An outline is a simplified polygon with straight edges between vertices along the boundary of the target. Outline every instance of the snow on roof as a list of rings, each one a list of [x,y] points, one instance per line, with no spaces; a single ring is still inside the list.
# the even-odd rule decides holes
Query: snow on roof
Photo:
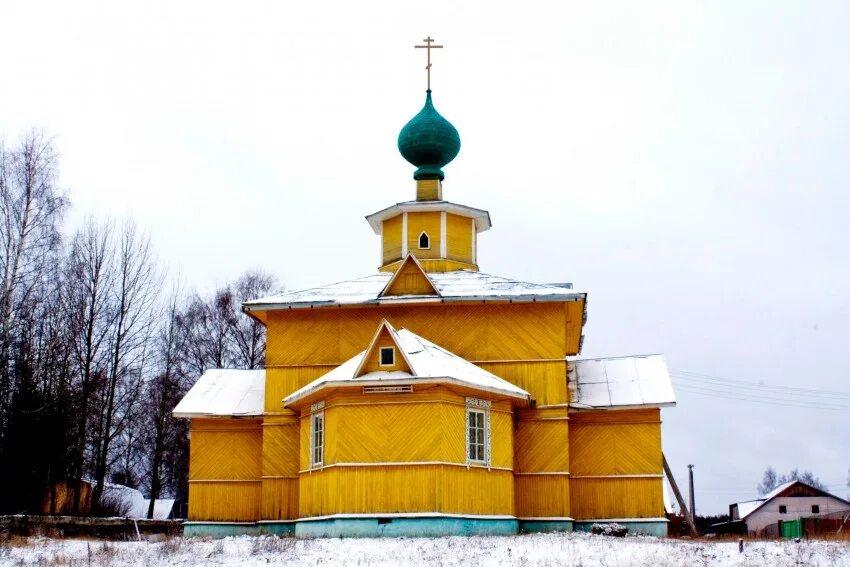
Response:
[[[483,210],[447,201],[404,201],[391,206],[365,217],[376,234],[381,234],[383,221],[407,212],[444,211],[473,219],[477,232],[485,231],[492,227],[489,212]]]
[[[450,272],[428,272],[427,274],[440,294],[440,298],[413,295],[385,297],[379,297],[392,276],[391,272],[382,272],[364,277],[300,291],[286,292],[243,303],[245,311],[340,305],[397,303],[406,301],[459,301],[495,299],[517,301],[571,301],[585,298],[585,293],[574,291],[566,284],[536,284],[470,270],[461,270]]]
[[[265,370],[217,369],[209,369],[199,379],[173,410],[173,416],[178,417],[256,416],[263,415],[264,404]]]
[[[575,409],[587,409],[644,406],[658,407],[675,405],[675,398],[670,377],[662,355],[639,355],[639,356],[580,360],[568,361],[568,371],[571,407]]]
[[[381,385],[444,382],[453,382],[469,387],[515,398],[526,399],[530,398],[530,394],[524,390],[421,337],[405,329],[396,331],[387,324],[398,346],[411,368],[413,374],[403,371],[374,371],[355,378],[357,371],[368,351],[361,352],[339,366],[288,396],[283,401],[284,405],[288,405],[326,386]]]
[[[763,499],[759,499],[750,501],[737,503],[738,509],[738,519],[743,520],[762,505],[767,500]]]

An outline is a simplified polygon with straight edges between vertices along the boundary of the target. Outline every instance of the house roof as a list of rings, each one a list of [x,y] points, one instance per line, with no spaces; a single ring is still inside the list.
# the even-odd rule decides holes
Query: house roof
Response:
[[[265,370],[219,369],[208,369],[199,379],[173,410],[173,416],[186,418],[197,417],[221,417],[262,416],[264,407]]]
[[[518,399],[527,400],[531,397],[528,392],[477,366],[433,343],[405,329],[397,331],[384,321],[378,332],[386,326],[412,372],[398,371],[375,371],[362,374],[360,372],[369,349],[363,351],[327,373],[283,399],[284,406],[289,405],[321,389],[332,386],[421,384],[428,383],[452,383],[483,391]]]
[[[422,212],[443,211],[465,217],[472,218],[475,224],[476,232],[485,231],[492,227],[490,217],[487,211],[447,201],[408,201],[398,203],[367,216],[366,219],[376,234],[381,234],[383,221],[406,212]]]
[[[675,405],[675,395],[663,355],[654,354],[611,358],[588,359],[568,361],[568,372],[571,408],[576,409],[596,409],[638,407],[662,407]]]
[[[428,272],[427,275],[439,293],[440,297],[415,295],[406,295],[381,297],[381,293],[392,277],[393,273],[381,272],[360,278],[304,290],[281,293],[242,303],[245,312],[270,310],[365,304],[385,304],[389,303],[435,301],[440,302],[502,300],[522,302],[585,300],[586,293],[574,291],[569,284],[536,284],[470,270],[460,270],[449,272]]]
[[[822,496],[826,496],[845,503],[850,504],[849,502],[825,491],[817,488],[799,480],[792,480],[778,486],[759,499],[748,501],[735,503],[738,508],[738,516],[740,520],[744,520],[749,516],[772,500],[780,496],[787,490],[793,486],[798,484],[808,488],[812,491],[818,493]]]

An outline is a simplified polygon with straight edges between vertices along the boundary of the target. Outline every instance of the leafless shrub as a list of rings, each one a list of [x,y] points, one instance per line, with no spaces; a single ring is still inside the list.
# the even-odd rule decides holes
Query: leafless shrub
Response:
[[[269,536],[260,536],[253,539],[251,554],[253,556],[260,555],[288,553],[295,547],[295,539],[291,537],[280,537],[273,535]]]
[[[183,537],[174,537],[167,540],[161,544],[158,551],[160,556],[162,557],[174,555],[180,552],[182,548],[183,541]]]

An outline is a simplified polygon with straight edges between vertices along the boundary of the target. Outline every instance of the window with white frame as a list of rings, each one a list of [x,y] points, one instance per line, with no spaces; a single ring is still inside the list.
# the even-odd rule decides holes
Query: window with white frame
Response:
[[[418,244],[419,249],[430,249],[430,238],[427,233],[423,231],[420,235]]]
[[[467,397],[467,421],[466,425],[467,433],[467,463],[490,466],[490,401]]]
[[[311,415],[310,453],[310,464],[311,468],[322,467],[323,463],[325,427],[324,426],[324,411],[319,411]]]

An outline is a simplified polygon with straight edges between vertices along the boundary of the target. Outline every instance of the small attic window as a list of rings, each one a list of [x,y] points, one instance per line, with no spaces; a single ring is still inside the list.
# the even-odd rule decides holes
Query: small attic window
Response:
[[[430,249],[430,238],[427,233],[423,231],[419,237],[419,241],[418,245],[419,249]]]
[[[394,347],[381,347],[379,352],[380,358],[380,366],[393,366],[395,363],[395,351]]]

